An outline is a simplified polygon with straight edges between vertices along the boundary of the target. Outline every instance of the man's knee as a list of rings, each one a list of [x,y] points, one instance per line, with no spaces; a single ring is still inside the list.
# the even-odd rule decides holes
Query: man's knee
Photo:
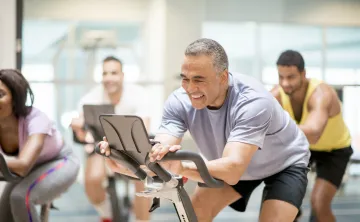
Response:
[[[88,186],[93,187],[97,187],[102,186],[103,182],[104,184],[105,177],[100,175],[87,175],[85,179],[85,185]]]
[[[85,185],[86,187],[90,186],[91,187],[95,187],[97,188],[101,186],[102,187],[106,179],[106,174],[104,170],[102,169],[94,169],[92,170],[87,170],[85,177]]]
[[[324,212],[326,213],[330,208],[331,210],[331,201],[327,200],[320,195],[314,194],[311,197],[311,202],[312,210],[317,214],[322,214]]]
[[[283,222],[294,221],[298,212],[298,211],[297,207],[292,204],[285,201],[279,200],[268,200],[264,201],[263,206],[260,213],[260,217],[259,221],[264,222]]]
[[[217,216],[213,214],[215,214],[211,208],[212,207],[207,207],[203,200],[205,199],[200,197],[201,196],[194,195],[192,198],[192,202],[193,208],[197,217],[199,222],[203,222],[212,221],[215,216]]]
[[[312,210],[317,214],[321,214],[325,213],[327,214],[330,210],[331,212],[331,204],[332,200],[335,195],[337,190],[335,186],[328,181],[320,178],[318,178],[314,186],[311,196],[311,200]]]
[[[96,204],[102,203],[105,200],[106,196],[107,178],[103,175],[95,173],[95,174],[88,173],[85,177],[85,192],[91,203]]]

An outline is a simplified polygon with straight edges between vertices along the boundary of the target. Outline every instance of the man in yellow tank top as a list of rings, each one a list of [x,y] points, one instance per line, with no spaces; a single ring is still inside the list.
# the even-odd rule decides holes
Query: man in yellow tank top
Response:
[[[305,134],[310,144],[311,156],[310,163],[315,164],[317,177],[311,194],[312,214],[310,221],[315,221],[320,222],[324,221],[329,222],[335,221],[335,217],[332,212],[331,207],[331,202],[341,184],[346,168],[353,151],[351,147],[351,139],[349,131],[343,120],[341,107],[341,103],[335,90],[330,86],[319,80],[306,78],[305,62],[302,56],[298,51],[288,50],[281,54],[277,61],[277,65],[279,77],[279,85],[274,87],[271,91],[282,106],[297,123],[299,127]]]

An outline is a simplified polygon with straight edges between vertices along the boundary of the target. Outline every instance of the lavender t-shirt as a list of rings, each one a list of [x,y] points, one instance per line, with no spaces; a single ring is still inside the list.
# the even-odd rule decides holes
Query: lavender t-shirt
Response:
[[[42,150],[38,158],[37,163],[41,163],[52,159],[56,157],[60,152],[64,146],[64,142],[60,133],[56,128],[54,123],[49,119],[47,115],[38,109],[33,107],[30,113],[25,117],[20,117],[18,123],[19,149],[19,153],[23,149],[29,136],[36,134],[46,134],[46,135]]]

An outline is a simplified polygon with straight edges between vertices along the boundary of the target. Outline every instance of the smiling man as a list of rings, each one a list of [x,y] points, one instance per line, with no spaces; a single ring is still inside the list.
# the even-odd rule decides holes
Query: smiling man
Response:
[[[137,115],[142,117],[148,129],[149,126],[149,118],[147,112],[148,108],[145,102],[145,92],[138,87],[124,83],[125,74],[123,71],[123,64],[117,57],[109,56],[104,59],[102,68],[103,72],[102,79],[102,84],[95,87],[82,98],[78,105],[79,117],[72,120],[71,126],[78,140],[82,142],[86,141],[87,132],[84,128],[83,105],[88,104],[94,105],[111,104],[114,106],[116,114],[131,115]],[[106,165],[103,158],[99,155],[95,155],[93,150],[94,146],[90,144],[90,150],[88,145],[84,147],[88,154],[85,167],[85,190],[89,199],[99,214],[102,222],[112,222],[112,215],[110,197],[106,191],[106,181],[108,174]],[[144,222],[150,220],[150,216],[148,209],[150,202],[143,198],[136,196],[134,200],[133,208],[137,221]],[[137,192],[143,190],[143,185],[140,181],[135,181],[135,189]]]
[[[306,137],[296,124],[282,108],[273,96],[257,80],[245,75],[234,75],[228,72],[228,58],[222,46],[212,39],[199,39],[188,46],[186,50],[183,64],[181,68],[182,87],[174,91],[168,98],[165,104],[161,125],[155,140],[162,142],[153,146],[150,156],[151,161],[160,160],[167,152],[171,152],[181,149],[179,145],[185,132],[189,130],[200,151],[208,159],[206,163],[211,175],[226,182],[224,187],[218,189],[197,187],[192,198],[192,203],[199,221],[212,221],[219,212],[227,206],[239,211],[245,211],[247,203],[253,190],[264,181],[266,194],[260,215],[260,221],[293,222],[306,192],[308,165],[310,154]],[[162,165],[173,173],[182,175],[196,181],[202,181],[195,165],[177,161],[170,161]],[[127,172],[121,165],[113,163],[111,168],[118,172]],[[102,152],[109,153],[107,142],[103,141],[101,145]]]

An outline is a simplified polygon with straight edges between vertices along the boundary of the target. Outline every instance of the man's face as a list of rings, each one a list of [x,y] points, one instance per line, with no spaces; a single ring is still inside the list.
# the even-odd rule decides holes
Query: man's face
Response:
[[[121,90],[123,82],[123,78],[124,74],[122,72],[122,68],[120,63],[116,61],[108,61],[103,64],[103,75],[102,80],[104,88],[107,93],[112,94],[119,92]]]
[[[277,65],[279,77],[279,84],[287,95],[291,96],[293,93],[300,89],[305,79],[305,70],[301,72],[300,72],[296,66],[285,66],[279,65],[278,67]]]
[[[204,55],[200,55],[198,56],[185,56],[185,58],[181,70],[182,86],[187,93],[191,101],[193,107],[197,109],[202,109],[208,106],[212,106],[216,107],[218,105],[219,101],[223,101],[225,95],[223,95],[221,90],[226,83],[227,85],[227,71],[225,70],[218,74],[213,64],[213,57]]]

